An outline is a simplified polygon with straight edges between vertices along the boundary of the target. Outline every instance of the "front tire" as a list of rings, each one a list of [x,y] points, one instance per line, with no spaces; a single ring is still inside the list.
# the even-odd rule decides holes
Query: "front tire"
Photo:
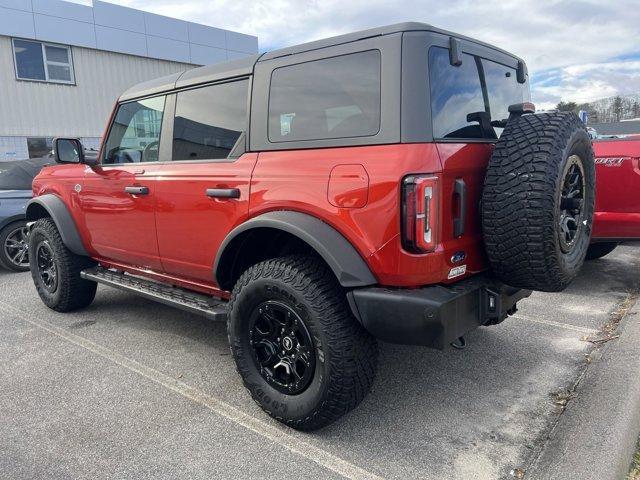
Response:
[[[295,255],[265,261],[248,268],[238,281],[233,291],[229,307],[228,334],[232,352],[240,375],[256,403],[269,415],[293,428],[306,431],[321,428],[333,422],[357,406],[369,391],[374,379],[377,363],[377,342],[358,322],[352,315],[344,292],[333,274],[321,260],[310,256]]]
[[[81,279],[80,272],[85,269],[94,266],[95,262],[87,257],[76,255],[65,246],[54,222],[51,218],[44,218],[39,220],[33,225],[29,238],[29,252],[31,273],[38,294],[47,307],[59,312],[67,312],[83,308],[91,304],[96,294],[97,283]]]

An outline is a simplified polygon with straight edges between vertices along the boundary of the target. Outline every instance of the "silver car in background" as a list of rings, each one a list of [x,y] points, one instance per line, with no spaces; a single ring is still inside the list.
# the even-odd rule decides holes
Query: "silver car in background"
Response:
[[[19,160],[7,162],[0,162],[0,267],[14,271],[29,271],[28,244],[28,231],[26,223],[25,212],[27,202],[32,198],[32,182],[35,177],[45,165],[54,163],[53,158],[46,157],[24,160]]]

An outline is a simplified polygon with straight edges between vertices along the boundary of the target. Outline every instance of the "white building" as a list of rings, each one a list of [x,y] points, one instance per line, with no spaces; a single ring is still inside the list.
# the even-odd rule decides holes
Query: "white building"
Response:
[[[258,53],[258,37],[175,19],[95,0],[91,6],[60,0],[0,0],[0,161],[40,156],[50,150],[52,138],[58,136],[81,137],[87,147],[97,147],[115,100],[126,89],[136,83],[201,65],[214,63]]]

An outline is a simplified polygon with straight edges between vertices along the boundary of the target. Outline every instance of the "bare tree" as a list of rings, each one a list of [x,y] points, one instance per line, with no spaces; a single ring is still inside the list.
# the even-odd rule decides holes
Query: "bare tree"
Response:
[[[613,107],[613,113],[615,117],[615,121],[618,122],[621,120],[623,111],[623,104],[622,99],[619,95],[614,98],[612,109]]]

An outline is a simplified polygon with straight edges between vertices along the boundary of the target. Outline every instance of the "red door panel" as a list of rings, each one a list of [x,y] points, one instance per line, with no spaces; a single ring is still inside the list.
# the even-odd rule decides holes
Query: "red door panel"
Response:
[[[251,174],[257,159],[257,154],[248,153],[235,160],[202,162],[183,162],[177,161],[164,165],[158,181],[156,193],[156,216],[159,251],[164,269],[166,273],[187,279],[208,282],[213,282],[213,265],[218,248],[229,232],[236,226],[246,220],[249,207],[249,194]],[[207,197],[207,189],[218,189],[222,190],[239,189],[239,198]]]
[[[85,224],[90,238],[89,242],[98,257],[152,270],[160,270],[161,266],[156,238],[155,211],[156,178],[159,166],[152,163],[145,164],[105,166],[93,169],[87,169],[79,197]],[[148,189],[147,194],[132,194],[125,191],[126,187],[142,187]]]

